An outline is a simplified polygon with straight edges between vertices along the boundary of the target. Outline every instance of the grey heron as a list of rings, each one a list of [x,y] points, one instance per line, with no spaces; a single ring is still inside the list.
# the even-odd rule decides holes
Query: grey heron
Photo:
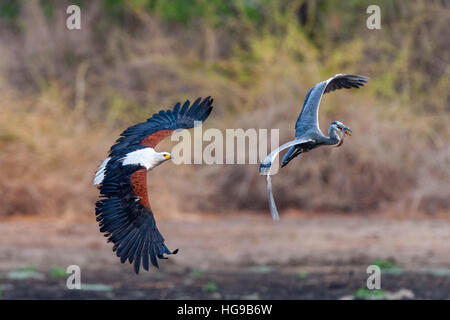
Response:
[[[325,136],[320,129],[318,118],[319,105],[323,94],[344,88],[348,89],[361,87],[368,81],[367,77],[356,75],[338,74],[330,78],[315,85],[308,93],[306,97],[301,111],[295,126],[295,140],[290,141],[282,145],[265,157],[259,168],[260,175],[267,175],[267,187],[270,211],[274,220],[279,220],[278,212],[275,203],[273,195],[270,175],[273,162],[277,155],[284,149],[289,148],[282,161],[282,167],[286,166],[289,162],[300,154],[311,150],[323,145],[333,145],[337,147],[342,146],[345,135],[351,135],[351,129],[338,121],[332,122],[328,130],[328,136]]]

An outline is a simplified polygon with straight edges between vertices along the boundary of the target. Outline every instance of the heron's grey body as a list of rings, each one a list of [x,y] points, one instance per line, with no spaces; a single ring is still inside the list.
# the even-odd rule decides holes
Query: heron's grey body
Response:
[[[282,163],[282,167],[286,166],[290,161],[300,154],[311,150],[323,145],[337,145],[342,139],[334,128],[330,128],[328,133],[328,137],[323,135],[322,133],[318,133],[316,130],[310,130],[295,138],[300,139],[307,138],[313,140],[311,141],[297,144],[291,147],[290,148],[283,158]]]
[[[367,82],[368,78],[363,76],[353,75],[337,74],[331,78],[315,85],[308,93],[306,97],[295,127],[295,140],[288,142],[277,149],[267,156],[261,164],[259,170],[261,174],[267,174],[268,188],[269,204],[272,215],[275,220],[279,219],[272,192],[270,177],[270,173],[273,161],[279,153],[286,148],[290,147],[282,161],[282,168],[286,165],[293,159],[300,154],[311,150],[323,145],[333,145],[338,146],[342,145],[345,134],[350,134],[351,130],[339,121],[334,121],[330,126],[328,132],[328,136],[325,136],[320,129],[318,115],[320,102],[323,95],[325,93],[344,88],[358,88],[362,86]]]

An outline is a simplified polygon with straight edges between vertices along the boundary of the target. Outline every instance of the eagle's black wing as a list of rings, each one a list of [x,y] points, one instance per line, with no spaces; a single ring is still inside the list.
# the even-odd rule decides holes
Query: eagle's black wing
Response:
[[[101,232],[108,238],[108,242],[113,242],[113,249],[123,264],[126,260],[134,264],[135,273],[139,272],[141,261],[144,269],[148,270],[150,261],[155,267],[159,267],[157,258],[162,259],[164,254],[172,254],[164,243],[164,239],[157,228],[153,213],[148,201],[146,182],[147,169],[133,165],[124,166],[118,161],[112,161],[107,168],[103,182],[100,188],[102,199],[96,203],[96,213]]]
[[[170,135],[174,130],[181,129],[186,129],[193,128],[196,122],[203,122],[208,117],[212,110],[213,99],[208,97],[203,100],[200,98],[196,99],[190,106],[190,100],[186,100],[182,106],[180,102],[176,103],[172,110],[162,110],[158,113],[153,114],[147,121],[137,124],[126,129],[117,140],[115,144],[111,147],[110,156],[122,156],[131,150],[135,150],[143,146],[153,148],[162,140]]]

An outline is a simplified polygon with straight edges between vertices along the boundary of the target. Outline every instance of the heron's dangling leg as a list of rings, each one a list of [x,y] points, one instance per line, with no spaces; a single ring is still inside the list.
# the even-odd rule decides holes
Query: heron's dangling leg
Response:
[[[282,167],[286,166],[289,162],[304,151],[302,148],[297,145],[293,145],[295,146],[290,147],[288,151],[283,158],[282,163]]]

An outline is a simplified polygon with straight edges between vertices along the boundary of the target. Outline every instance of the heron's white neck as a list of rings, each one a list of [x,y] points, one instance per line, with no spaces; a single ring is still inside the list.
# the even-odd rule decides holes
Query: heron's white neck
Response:
[[[329,136],[327,140],[327,144],[332,145],[336,145],[340,142],[341,138],[338,134],[337,131],[339,130],[333,125],[329,126],[328,135]]]

